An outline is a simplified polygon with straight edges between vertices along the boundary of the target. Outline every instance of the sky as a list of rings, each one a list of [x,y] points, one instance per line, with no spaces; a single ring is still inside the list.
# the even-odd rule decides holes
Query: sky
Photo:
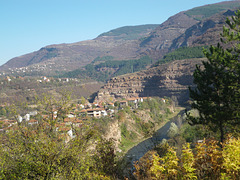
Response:
[[[170,17],[181,11],[188,10],[200,6],[213,3],[222,2],[221,0],[0,0],[0,66],[12,58],[36,51],[45,46],[53,44],[70,43],[96,38],[100,34],[119,27],[136,25],[151,24],[161,24]]]

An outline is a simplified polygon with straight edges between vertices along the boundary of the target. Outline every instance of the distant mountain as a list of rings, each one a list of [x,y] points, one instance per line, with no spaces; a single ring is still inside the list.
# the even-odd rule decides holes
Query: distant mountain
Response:
[[[105,36],[106,37],[112,37],[117,40],[117,39],[130,40],[136,40],[147,35],[148,34],[154,29],[160,25],[152,24],[154,25],[149,24],[149,25],[130,26],[121,27],[99,35],[98,38],[101,37]]]
[[[210,5],[203,6],[194,8],[185,12],[186,15],[190,16],[190,17],[200,21],[210,17],[214,15],[220,13],[218,12],[223,12],[228,10],[230,9],[234,9],[238,7],[240,3],[239,0],[234,0],[236,1],[228,1],[214,4]]]
[[[67,44],[50,45],[40,49],[40,50],[18,57],[12,59],[5,64],[0,67],[0,70],[5,70],[18,68],[17,71],[23,70],[25,72],[31,70],[31,72],[34,71],[42,72],[48,74],[56,74],[56,72],[69,71],[77,69],[82,67],[88,64],[98,57],[108,56],[112,56],[116,60],[135,59],[140,57],[138,52],[139,48],[138,38],[148,36],[148,34],[159,25],[142,25],[140,26],[129,26],[116,29],[103,34],[99,35],[96,39]],[[28,67],[27,69],[21,67]]]
[[[167,53],[173,51],[180,47],[191,46],[202,46],[216,43],[219,38],[219,34],[222,30],[222,27],[227,16],[232,15],[234,10],[240,6],[240,1],[228,1],[220,3],[193,8],[187,11],[181,12],[171,17],[166,21],[160,25],[151,25],[129,26],[118,28],[105,33],[100,34],[96,39],[67,44],[62,44],[46,46],[35,52],[11,59],[5,64],[0,67],[0,71],[5,71],[10,70],[23,75],[32,75],[36,74],[55,75],[83,68],[88,64],[92,62],[97,58],[110,57],[112,61],[121,60],[132,60],[147,56],[156,61],[162,58]]]
[[[225,24],[226,17],[234,14],[233,11],[240,7],[240,1],[227,1],[225,2],[217,3],[194,8],[187,11],[181,12],[169,18],[169,19],[159,26],[147,37],[140,43],[141,47],[141,54],[146,56],[147,55],[155,59],[159,59],[163,57],[164,54],[180,47],[189,46],[202,46],[211,44],[215,44],[219,39],[219,35],[222,30],[222,26]]]

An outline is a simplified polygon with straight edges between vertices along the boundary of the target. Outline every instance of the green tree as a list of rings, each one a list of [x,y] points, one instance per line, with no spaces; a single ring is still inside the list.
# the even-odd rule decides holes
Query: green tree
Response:
[[[81,98],[80,103],[84,105],[85,103],[86,105],[86,100],[82,95]]]
[[[223,29],[222,38],[223,45],[211,46],[208,53],[205,49],[204,52],[208,60],[202,62],[203,66],[197,66],[194,75],[194,82],[197,87],[189,88],[190,93],[190,97],[193,101],[191,108],[199,110],[199,116],[194,117],[188,114],[188,120],[191,125],[201,124],[206,125],[215,132],[220,132],[220,140],[223,142],[226,132],[234,130],[237,125],[240,125],[240,92],[239,88],[240,74],[240,64],[239,60],[240,46],[234,43],[234,40],[240,40],[240,26],[239,28],[240,20],[240,12],[239,10],[233,18],[231,22],[228,18],[226,22],[229,26],[229,29],[224,27]],[[226,48],[230,46],[232,48]]]
[[[0,179],[108,179],[114,171],[111,171],[110,166],[113,167],[115,162],[114,159],[115,157],[112,142],[103,139],[99,130],[93,124],[85,122],[79,127],[72,126],[70,127],[74,133],[74,138],[72,138],[65,132],[58,129],[60,124],[58,124],[62,117],[72,109],[71,100],[69,94],[67,93],[57,100],[49,96],[42,96],[41,98],[37,98],[38,105],[38,114],[37,119],[38,123],[34,125],[29,125],[26,121],[19,122],[11,127],[7,131],[0,134]],[[27,105],[23,103],[19,106],[13,106],[9,108],[13,119],[16,118],[21,111],[21,107],[25,109]],[[94,158],[94,154],[98,155],[99,159]],[[107,172],[102,171],[107,168]],[[68,128],[65,124],[64,128]],[[98,168],[102,166],[102,170]],[[54,112],[57,110],[56,115]],[[30,117],[35,119],[36,117]]]
[[[174,135],[175,137],[178,133],[178,128],[176,124],[172,122],[170,126],[170,127],[167,132],[167,136],[170,138],[174,138]]]

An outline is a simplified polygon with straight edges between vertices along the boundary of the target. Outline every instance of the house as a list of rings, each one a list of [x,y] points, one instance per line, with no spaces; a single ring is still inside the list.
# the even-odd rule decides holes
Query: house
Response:
[[[61,134],[62,132],[62,135],[66,138],[66,142],[67,142],[71,139],[74,138],[72,128],[71,127],[61,126],[59,127],[57,127],[56,130],[60,132]]]
[[[88,103],[84,105],[86,106],[84,107],[91,108],[92,108],[92,104]]]
[[[106,112],[110,115],[113,115],[115,111],[112,109],[110,109]]]
[[[85,108],[86,107],[82,104],[80,104],[77,106],[81,109]]]
[[[67,114],[68,119],[69,118],[73,118],[77,116],[73,113],[69,113],[71,114]]]
[[[73,138],[73,132],[71,128],[68,132],[67,130],[67,136],[68,134],[70,138]]]
[[[107,116],[108,115],[106,110],[105,109],[101,111],[102,116]]]
[[[38,112],[36,110],[34,111],[29,112],[29,114],[30,116],[34,116],[38,114]]]
[[[87,113],[88,116],[93,117],[100,118],[102,116],[106,116],[107,114],[106,110],[103,108],[96,108],[92,109],[85,109],[79,112],[81,113],[84,114],[82,113]]]
[[[65,82],[69,82],[69,78],[65,78],[64,80]]]
[[[5,120],[1,120],[2,124],[1,123],[2,127],[3,128],[7,128],[11,127],[15,124],[16,124],[18,123],[14,120],[10,120],[6,119]]]
[[[73,120],[72,118],[64,118],[64,123],[67,125],[71,125]]]
[[[50,82],[50,79],[45,76],[43,77],[43,81],[48,82]]]
[[[17,120],[20,124],[21,123],[23,119],[20,115],[18,115]]]
[[[128,106],[128,101],[124,100],[122,101],[120,101],[120,107]]]
[[[74,119],[76,120],[72,121],[73,126],[77,127],[81,127],[83,125],[83,121],[78,119]]]
[[[128,98],[127,100],[128,102],[136,104],[137,103],[139,98],[134,98],[136,97],[132,98]]]
[[[12,79],[8,76],[7,75],[6,79],[9,83],[11,80]]]
[[[30,119],[30,114],[26,114],[23,118],[24,120],[29,121]]]
[[[38,124],[38,121],[34,119],[32,119],[28,121],[28,124],[31,125]]]

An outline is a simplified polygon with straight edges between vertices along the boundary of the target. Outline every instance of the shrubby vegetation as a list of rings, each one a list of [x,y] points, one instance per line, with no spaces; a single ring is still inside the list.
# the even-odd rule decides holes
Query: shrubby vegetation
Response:
[[[0,78],[0,99],[1,105],[14,103],[18,101],[32,101],[37,94],[47,93],[51,93],[55,96],[60,96],[62,90],[67,90],[71,92],[72,94],[72,99],[80,99],[81,96],[84,96],[85,98],[89,96],[98,90],[103,84],[100,82],[93,83],[83,79],[70,79],[69,77],[67,82],[64,78],[61,79],[57,77],[55,78],[49,78],[50,82],[43,81],[43,77],[16,77],[10,76],[11,80],[9,83],[5,78]],[[43,82],[38,82],[40,80]]]
[[[195,47],[181,47],[177,49],[172,52],[168,53],[160,60],[156,63],[153,65],[155,66],[176,60],[188,59],[195,58],[204,58],[205,56],[203,52],[203,48],[207,48],[207,46],[199,46]]]
[[[98,55],[98,57],[94,59],[91,63],[91,64],[102,63],[100,62],[110,61],[114,60],[114,57],[112,56],[107,56],[99,57]]]
[[[36,127],[23,127],[19,126],[13,131],[11,131],[1,136],[0,157],[0,170],[1,168],[0,177],[2,179],[76,179],[82,179],[103,178],[109,176],[106,174],[114,172],[114,166],[110,165],[114,162],[113,146],[101,138],[97,132],[97,130],[85,125],[81,130],[81,132],[76,132],[77,136],[68,143],[65,142],[65,138],[59,134],[52,132],[50,132],[48,126],[40,125]],[[96,143],[97,147],[108,146],[109,148],[104,148],[104,152],[101,148],[97,148],[91,151],[88,149]],[[92,154],[97,155],[97,158],[92,156]],[[111,169],[111,171],[106,171],[106,169]]]
[[[0,179],[109,179],[116,175],[116,164],[114,150],[114,146],[111,140],[107,140],[102,137],[102,134],[94,123],[89,121],[83,122],[80,127],[69,125],[69,127],[74,133],[75,138],[70,138],[67,134],[59,130],[58,131],[59,125],[70,111],[73,106],[70,104],[70,94],[64,93],[61,99],[56,99],[51,96],[44,95],[36,99],[35,103],[38,107],[38,114],[33,117],[39,123],[30,124],[25,121],[19,121],[18,116],[28,108],[28,103],[22,103],[13,105],[8,108],[8,117],[17,123],[14,125],[5,132],[0,134]],[[53,113],[57,110],[57,114]]]
[[[109,123],[119,123],[122,138],[120,148],[124,152],[138,142],[141,138],[151,136],[155,128],[155,122],[162,122],[167,115],[163,115],[168,112],[168,107],[171,106],[171,100],[167,98],[165,103],[159,98],[151,98],[139,104],[139,110],[133,103],[120,110],[112,117],[103,117],[98,119],[94,118],[86,117],[78,127],[70,124],[64,128],[71,129],[75,137],[71,139],[66,133],[66,130],[57,130],[60,125],[75,106],[71,103],[71,93],[67,92],[62,92],[62,96],[57,99],[50,95],[44,94],[35,97],[34,102],[20,102],[10,106],[1,107],[1,111],[3,116],[15,121],[15,125],[4,132],[0,134],[0,179],[114,179],[118,177],[122,178],[122,169],[118,166],[122,164],[121,157],[116,156],[114,141],[110,140],[104,139],[104,135],[109,131]],[[18,117],[34,109],[38,111],[37,115],[31,117],[31,119],[37,120],[38,124],[30,124],[25,120],[20,122]],[[139,111],[144,111],[146,107],[149,120],[140,118]],[[133,120],[135,126],[130,126],[129,117]],[[80,102],[86,102],[85,98],[81,98]],[[151,118],[150,114],[154,114],[155,120]],[[162,116],[157,116],[157,114],[163,114]],[[115,109],[120,108],[117,105]],[[77,118],[81,116],[76,114]]]
[[[116,117],[121,125],[121,143],[120,148],[124,151],[128,150],[131,147],[138,142],[139,142],[140,139],[149,137],[153,135],[159,126],[165,122],[168,121],[169,115],[173,114],[172,113],[169,109],[169,107],[172,107],[172,100],[168,98],[165,98],[165,102],[160,98],[156,97],[154,98],[149,98],[143,101],[138,103],[138,108],[134,105],[130,103],[130,104],[117,112]]]
[[[136,170],[134,174],[137,179],[239,179],[240,177],[240,145],[240,139],[238,138],[229,137],[222,145],[222,150],[219,146],[218,141],[213,139],[209,140],[204,140],[200,143],[197,143],[195,147],[192,149],[188,143],[184,145],[180,156],[177,156],[177,154],[173,147],[171,147],[166,143],[161,145],[162,151],[151,151],[144,155],[135,165]]]
[[[67,73],[62,76],[65,77],[69,77],[73,78],[75,77],[82,78],[89,77],[95,80],[101,81],[105,81],[111,78],[112,77],[135,72],[145,69],[147,66],[152,64],[153,60],[147,56],[141,58],[136,60],[127,60],[121,61],[111,60],[111,56],[107,56],[101,58],[99,57],[94,60],[94,62],[85,66],[84,69],[78,69]],[[101,63],[96,63],[96,62],[100,62]]]
[[[232,2],[231,4],[229,3],[228,5],[224,4],[216,4],[209,6],[200,7],[194,8],[185,12],[185,14],[191,17],[193,17],[197,20],[202,20],[211,16],[215,14],[219,13],[223,11],[227,11],[228,9],[232,9],[238,7],[239,7],[239,2]]]
[[[159,25],[155,24],[152,24],[154,25],[149,24],[149,25],[130,26],[121,27],[110,31],[105,33],[100,34],[99,37],[104,36],[115,36],[115,38],[119,37],[119,38],[128,40],[137,39],[141,37],[143,33],[145,33],[149,31],[149,29],[153,29],[157,27]]]

